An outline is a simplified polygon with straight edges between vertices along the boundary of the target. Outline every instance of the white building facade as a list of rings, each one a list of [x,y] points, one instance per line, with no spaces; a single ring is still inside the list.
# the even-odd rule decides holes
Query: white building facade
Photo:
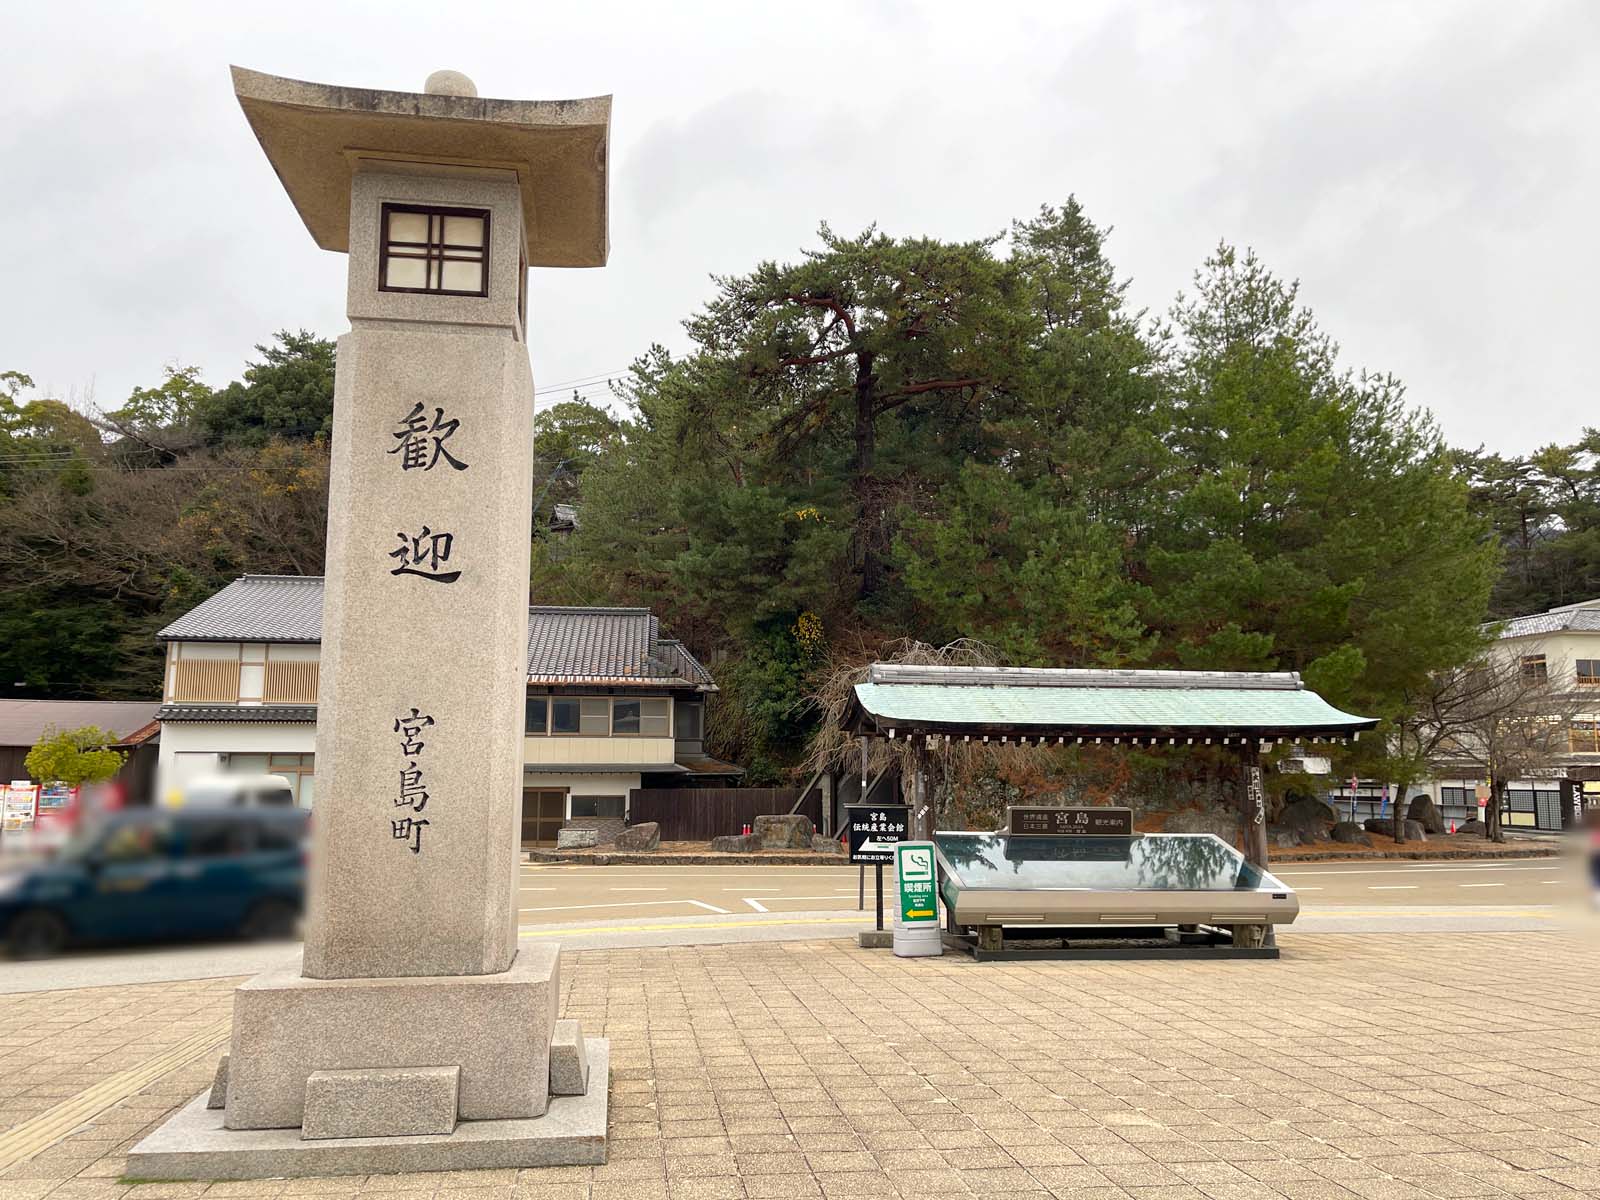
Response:
[[[1554,831],[1576,827],[1587,808],[1600,809],[1600,597],[1503,622],[1491,654],[1513,659],[1530,678],[1547,679],[1576,698],[1577,708],[1567,730],[1566,755],[1534,777],[1510,783],[1502,818],[1504,828]],[[1464,763],[1437,779],[1412,785],[1403,802],[1425,792],[1438,804],[1447,822],[1477,818],[1479,791],[1487,786],[1479,770]],[[1354,808],[1357,820],[1386,814],[1386,804],[1393,802],[1392,790],[1380,781],[1361,780],[1353,793],[1347,779],[1331,789],[1328,798],[1343,816]]]

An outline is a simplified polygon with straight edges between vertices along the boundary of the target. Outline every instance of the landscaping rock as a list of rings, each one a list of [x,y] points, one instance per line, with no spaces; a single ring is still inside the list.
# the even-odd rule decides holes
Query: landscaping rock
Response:
[[[759,840],[753,835],[723,835],[712,838],[710,845],[711,850],[718,852],[743,853],[753,851],[760,848]]]
[[[1407,819],[1420,823],[1426,833],[1433,834],[1444,834],[1446,826],[1441,812],[1430,796],[1419,794],[1411,799],[1406,815]]]
[[[658,849],[660,842],[659,824],[655,822],[644,822],[626,828],[615,837],[615,849],[633,851]]]
[[[1404,833],[1407,841],[1423,842],[1427,840],[1427,834],[1433,831],[1417,820],[1407,819],[1404,823]]]
[[[558,832],[556,849],[579,849],[596,847],[599,843],[599,830],[592,828],[562,828]]]
[[[794,849],[809,850],[815,833],[814,823],[806,815],[759,815],[754,819],[753,834],[758,848],[771,850]]]
[[[1327,831],[1338,822],[1339,818],[1331,806],[1315,798],[1301,796],[1286,804],[1276,824],[1299,831],[1305,841],[1324,840],[1328,835]]]
[[[1171,833],[1211,833],[1232,845],[1239,831],[1238,815],[1215,810],[1195,810],[1189,809],[1171,813],[1163,823],[1163,831]]]
[[[1458,825],[1456,831],[1457,835],[1464,834],[1471,834],[1482,836],[1485,832],[1485,827],[1483,822],[1475,818],[1466,821]]]
[[[1361,827],[1368,832],[1385,835],[1391,835],[1393,827],[1392,818],[1384,817],[1372,817],[1364,820]]]
[[[1371,836],[1356,823],[1340,821],[1335,823],[1332,827],[1329,835],[1332,840],[1339,843],[1372,846]]]
[[[1280,826],[1269,826],[1267,830],[1269,845],[1282,849],[1289,849],[1297,847],[1301,844],[1301,836],[1297,831],[1284,828]]]
[[[838,840],[820,835],[814,835],[811,840],[811,848],[814,852],[823,853],[842,853],[842,846]]]

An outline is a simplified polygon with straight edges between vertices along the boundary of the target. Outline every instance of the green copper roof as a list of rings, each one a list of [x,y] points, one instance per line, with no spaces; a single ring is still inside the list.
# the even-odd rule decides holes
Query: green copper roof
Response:
[[[852,727],[867,726],[877,732],[923,730],[960,733],[1049,734],[1053,736],[1246,733],[1267,736],[1348,735],[1374,727],[1377,721],[1339,711],[1289,673],[1162,672],[1150,671],[1024,671],[984,668],[925,668],[875,666],[869,682],[856,685],[854,706],[846,721]]]

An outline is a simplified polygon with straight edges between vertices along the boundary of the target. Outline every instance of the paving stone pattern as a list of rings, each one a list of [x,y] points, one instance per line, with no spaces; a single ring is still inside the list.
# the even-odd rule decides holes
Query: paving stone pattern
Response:
[[[565,956],[561,1013],[612,1039],[612,1155],[605,1167],[191,1184],[119,1184],[125,1150],[176,1106],[208,1086],[215,1061],[199,1059],[112,1108],[57,1145],[0,1175],[0,1200],[178,1200],[183,1197],[390,1196],[400,1200],[651,1200],[655,1198],[1047,1196],[1103,1200],[1392,1200],[1515,1196],[1600,1197],[1600,949],[1557,934],[1288,935],[1281,962],[973,963],[964,959],[900,960],[841,941],[599,951]],[[14,1125],[226,1015],[233,980],[0,996],[0,1112]]]

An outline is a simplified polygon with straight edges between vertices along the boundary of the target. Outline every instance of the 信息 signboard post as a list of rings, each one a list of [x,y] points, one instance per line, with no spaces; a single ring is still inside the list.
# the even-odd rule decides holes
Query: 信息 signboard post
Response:
[[[864,893],[864,869],[866,864],[873,864],[875,871],[876,909],[876,931],[884,930],[883,868],[894,861],[894,846],[905,838],[909,824],[909,807],[904,805],[846,806],[846,837],[850,861],[859,865],[863,873],[861,889]]]

